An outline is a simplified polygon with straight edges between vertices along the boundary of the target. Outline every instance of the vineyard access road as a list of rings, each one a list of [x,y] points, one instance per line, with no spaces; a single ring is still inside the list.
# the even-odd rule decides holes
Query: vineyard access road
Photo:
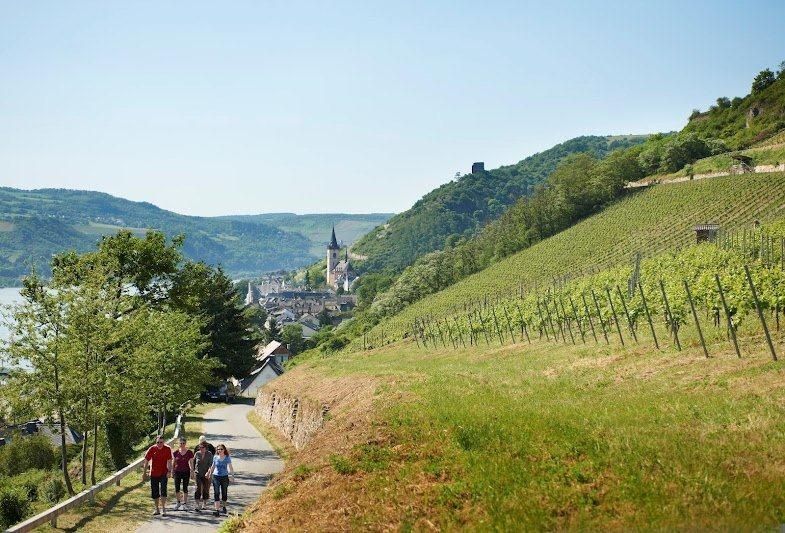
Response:
[[[254,406],[243,404],[235,404],[218,408],[208,412],[203,422],[203,431],[209,442],[215,445],[222,443],[229,449],[236,475],[236,482],[229,485],[229,516],[242,513],[243,509],[257,500],[262,490],[266,487],[274,473],[280,472],[283,468],[283,463],[266,439],[262,437],[245,417]],[[212,512],[173,511],[176,499],[172,480],[169,480],[168,492],[167,516],[152,516],[137,529],[137,533],[160,533],[167,532],[198,533],[215,531],[227,516],[213,517]],[[189,507],[193,506],[193,493],[194,487],[193,482],[189,486]],[[148,513],[152,514],[153,506],[151,501]],[[189,442],[189,447],[193,447],[197,443]],[[212,499],[208,502],[212,511]]]

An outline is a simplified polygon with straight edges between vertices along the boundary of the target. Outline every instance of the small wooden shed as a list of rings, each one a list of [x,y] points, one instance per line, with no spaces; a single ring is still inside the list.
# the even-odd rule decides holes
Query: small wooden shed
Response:
[[[715,242],[720,228],[719,224],[711,223],[706,223],[704,224],[699,224],[694,227],[696,234],[696,243],[709,242]]]

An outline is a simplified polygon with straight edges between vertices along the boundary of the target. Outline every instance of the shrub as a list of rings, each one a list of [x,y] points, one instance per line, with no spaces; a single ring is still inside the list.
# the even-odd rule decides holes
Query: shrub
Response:
[[[30,510],[30,503],[23,491],[18,488],[9,487],[0,491],[0,527],[6,528],[24,519],[28,514]]]
[[[342,475],[350,475],[355,473],[357,469],[355,465],[347,458],[341,455],[330,455],[330,461],[332,465],[336,472]]]
[[[39,489],[50,476],[48,472],[42,470],[34,469],[15,476],[9,480],[11,485],[23,491],[29,501],[37,501],[41,493]]]
[[[296,467],[293,472],[293,478],[297,481],[301,481],[307,479],[311,474],[313,470],[312,468],[305,464],[301,464]]]
[[[30,437],[17,437],[9,444],[0,449],[0,473],[11,476],[34,469],[48,470],[57,463],[57,454],[48,438],[41,436],[34,436]]]
[[[59,502],[66,495],[66,490],[64,482],[58,477],[50,477],[44,481],[44,482],[39,488],[39,497],[45,501],[54,504]]]

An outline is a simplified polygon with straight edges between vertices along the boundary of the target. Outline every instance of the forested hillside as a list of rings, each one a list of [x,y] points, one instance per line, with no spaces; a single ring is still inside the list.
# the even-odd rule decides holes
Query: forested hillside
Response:
[[[311,263],[315,258],[315,227],[307,237],[296,230],[323,222],[321,241],[326,240],[332,223],[348,220],[354,225],[354,236],[385,219],[386,215],[372,215],[367,219],[362,215],[316,215],[298,223],[289,216],[282,218],[273,215],[269,223],[253,216],[234,218],[185,216],[159,208],[147,202],[134,202],[99,192],[58,189],[26,190],[0,188],[0,286],[18,285],[22,276],[28,274],[33,266],[46,275],[51,255],[69,249],[85,251],[91,248],[102,235],[114,234],[123,227],[141,235],[148,229],[161,229],[169,238],[182,233],[186,238],[183,250],[186,257],[222,266],[230,277],[253,276],[265,271],[296,268]]]
[[[751,162],[776,164],[783,162],[781,140],[777,134],[785,125],[785,72],[781,71],[771,80],[761,84],[760,79],[769,80],[764,71],[755,78],[751,94],[743,98],[719,98],[720,105],[714,106],[699,119],[693,118],[682,131],[674,134],[657,134],[634,146],[617,150],[600,161],[590,153],[574,154],[563,158],[541,187],[532,194],[520,198],[498,219],[485,226],[478,234],[467,240],[423,256],[405,270],[382,295],[376,297],[374,308],[377,315],[391,315],[423,297],[443,289],[464,278],[569,227],[585,217],[601,210],[616,200],[630,194],[624,186],[648,176],[650,182],[666,175],[683,175],[730,168],[740,156]],[[747,147],[754,140],[754,147],[744,151],[731,151],[731,147]],[[734,107],[723,107],[725,101],[732,102]],[[630,220],[637,215],[629,213]]]
[[[635,145],[645,140],[645,136],[606,137],[602,136],[585,136],[572,139],[514,164],[483,172],[464,175],[428,193],[410,209],[391,218],[388,223],[367,234],[353,246],[353,252],[368,257],[361,268],[365,271],[396,273],[412,263],[423,254],[443,248],[446,244],[471,235],[479,228],[502,215],[507,208],[521,197],[531,194],[548,176],[562,159],[571,154],[588,153],[600,159],[613,150]]]

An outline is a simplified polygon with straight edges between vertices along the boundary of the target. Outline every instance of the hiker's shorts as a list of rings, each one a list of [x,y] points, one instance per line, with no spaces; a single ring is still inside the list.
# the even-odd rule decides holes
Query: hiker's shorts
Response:
[[[167,497],[167,492],[168,478],[167,474],[162,476],[150,477],[151,489],[151,495],[152,499],[157,499],[161,497]]]

